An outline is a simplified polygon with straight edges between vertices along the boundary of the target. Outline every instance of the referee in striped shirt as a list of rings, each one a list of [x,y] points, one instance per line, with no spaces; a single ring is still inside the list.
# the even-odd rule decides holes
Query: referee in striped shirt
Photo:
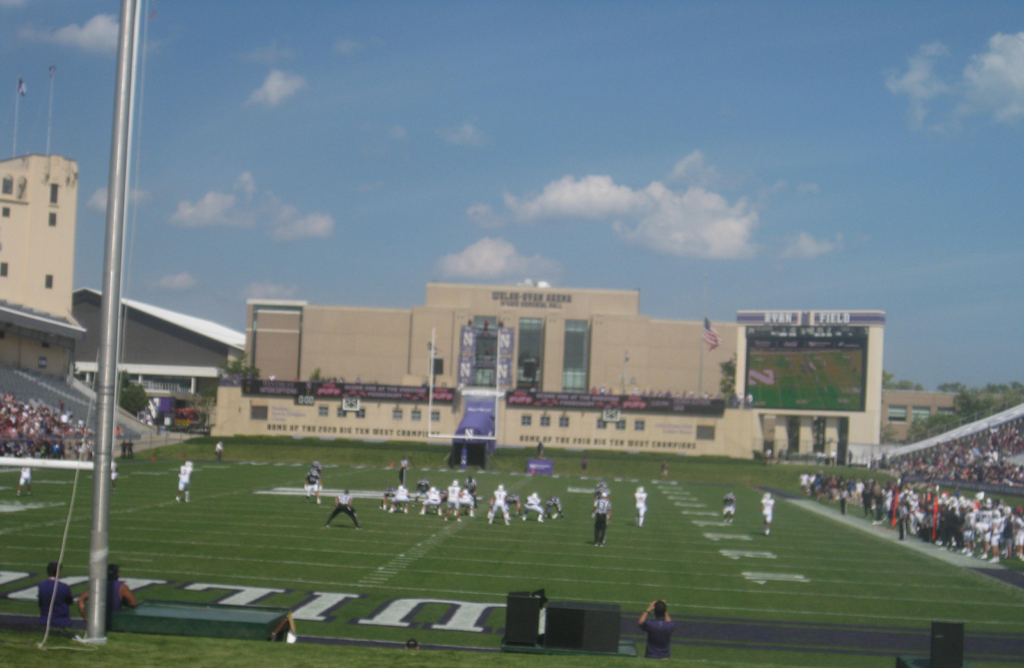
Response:
[[[594,545],[599,547],[604,545],[608,522],[610,521],[612,513],[612,504],[608,496],[606,490],[595,503],[594,518],[595,518],[594,535]]]
[[[353,497],[346,488],[336,499],[336,505],[324,528],[329,528],[331,521],[339,514],[344,513],[350,517],[353,521],[356,529],[361,529],[356,513],[351,504]]]

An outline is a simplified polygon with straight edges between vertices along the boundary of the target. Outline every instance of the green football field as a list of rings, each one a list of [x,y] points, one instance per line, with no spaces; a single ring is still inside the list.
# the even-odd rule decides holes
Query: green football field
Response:
[[[798,352],[752,353],[748,363],[748,392],[754,396],[754,405],[785,408],[835,410],[860,410],[862,401],[863,365],[863,351],[800,351]],[[775,381],[769,384],[763,380],[766,375]]]
[[[510,591],[545,589],[550,600],[611,602],[622,606],[625,633],[633,633],[632,622],[651,600],[664,598],[679,624],[675,653],[691,657],[784,665],[891,666],[897,652],[924,641],[918,652],[927,655],[927,631],[932,620],[964,621],[969,637],[987,639],[981,653],[986,665],[1015,665],[1005,647],[1020,647],[1024,636],[1024,591],[918,553],[778,499],[771,536],[763,536],[756,479],[733,488],[739,500],[736,523],[720,525],[721,496],[731,487],[701,481],[627,477],[647,468],[630,465],[613,466],[623,477],[608,476],[614,508],[605,548],[594,547],[591,511],[595,479],[561,473],[558,477],[479,472],[480,495],[486,497],[500,483],[524,498],[533,491],[562,498],[566,519],[488,524],[483,512],[457,523],[417,512],[390,514],[379,510],[379,491],[397,482],[396,471],[379,466],[326,465],[323,482],[327,491],[345,488],[358,493],[355,505],[364,528],[357,532],[342,514],[330,530],[322,527],[333,505],[328,493],[322,505],[305,501],[301,488],[307,464],[196,461],[189,504],[174,502],[179,460],[123,461],[111,511],[111,556],[141,598],[291,607],[301,636],[399,642],[414,636],[421,644],[498,648],[504,623],[503,597]],[[18,472],[0,472],[0,476],[0,613],[31,615],[37,611],[32,587],[59,550],[74,474],[36,469],[32,499],[13,497]],[[83,579],[87,572],[91,475],[81,476],[63,574]],[[640,484],[650,492],[646,525],[635,527],[632,494]],[[410,484],[423,475],[441,489],[457,474],[433,467],[410,471]],[[673,462],[673,477],[686,477],[686,467]],[[795,466],[783,472],[797,478]]]

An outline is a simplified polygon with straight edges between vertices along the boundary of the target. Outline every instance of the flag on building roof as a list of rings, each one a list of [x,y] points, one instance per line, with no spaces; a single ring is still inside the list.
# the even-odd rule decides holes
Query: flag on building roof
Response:
[[[17,92],[24,96],[26,95],[26,87],[23,79],[19,78],[18,81]]]
[[[722,343],[722,339],[720,335],[707,318],[705,318],[704,321],[703,340],[709,345],[709,350],[713,350]]]

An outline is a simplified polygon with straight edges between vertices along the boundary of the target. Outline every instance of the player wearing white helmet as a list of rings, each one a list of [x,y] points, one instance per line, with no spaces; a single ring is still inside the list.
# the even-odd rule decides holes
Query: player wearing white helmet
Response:
[[[473,495],[468,488],[463,488],[459,497],[459,502],[460,510],[466,512],[470,517],[474,517],[474,512],[475,500]]]
[[[392,500],[389,512],[394,512],[401,507],[401,511],[407,514],[409,506],[410,500],[409,492],[401,483],[396,490]]]
[[[539,522],[544,522],[544,510],[541,504],[541,498],[538,493],[534,492],[527,498],[522,517],[523,521],[527,521],[530,511],[537,513],[537,518]]]
[[[193,470],[191,461],[187,461],[179,470],[178,492],[175,498],[177,502],[181,501],[182,491],[184,494],[185,502],[190,502],[190,480]]]
[[[320,493],[322,490],[322,468],[318,461],[314,461],[311,466],[306,476],[305,490],[306,494],[306,501],[308,502],[313,494],[315,494],[316,501],[319,505],[321,502]]]
[[[447,491],[447,505],[444,518],[446,522],[450,513],[454,511],[455,517],[458,522],[461,522],[460,513],[460,501],[461,489],[457,480],[453,480]]]
[[[509,525],[510,521],[508,508],[506,503],[507,495],[503,485],[499,485],[492,497],[488,514],[488,523],[491,524],[496,513],[500,510],[504,516],[505,524]]]
[[[771,526],[773,517],[773,508],[775,502],[770,493],[765,493],[761,502],[761,508],[764,519],[764,533],[766,536],[770,535]]]
[[[440,516],[441,508],[441,503],[440,492],[435,487],[431,486],[427,492],[426,497],[421,508],[421,515],[425,515],[427,511],[428,507],[436,511]]]
[[[635,495],[636,517],[636,522],[638,527],[642,527],[647,510],[647,501],[648,495],[642,486],[637,488]]]
[[[16,496],[20,496],[23,487],[27,487],[27,495],[31,497],[32,473],[32,469],[29,467],[24,467],[21,469],[19,483]]]

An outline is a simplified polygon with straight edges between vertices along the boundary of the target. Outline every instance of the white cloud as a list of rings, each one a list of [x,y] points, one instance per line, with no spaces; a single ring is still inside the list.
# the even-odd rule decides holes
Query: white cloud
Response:
[[[23,7],[27,5],[27,0],[0,0],[0,7],[12,8],[17,7]]]
[[[511,279],[523,279],[529,276],[550,277],[561,272],[561,266],[557,261],[538,255],[527,257],[519,254],[513,245],[501,238],[484,238],[458,253],[446,255],[438,263],[438,269],[445,278],[481,279],[486,280]]]
[[[812,236],[805,232],[800,232],[797,237],[789,241],[782,253],[782,258],[810,259],[833,251],[842,247],[842,234],[837,234],[834,241],[820,240],[822,241],[815,240]]]
[[[338,53],[344,55],[352,55],[366,48],[363,44],[355,40],[340,38],[334,42],[334,50]]]
[[[34,41],[42,41],[99,53],[112,53],[116,52],[119,28],[119,24],[116,16],[109,14],[98,14],[90,19],[83,25],[71,24],[55,30],[47,29],[41,31],[28,26],[20,28],[19,35],[22,39]]]
[[[973,56],[964,72],[965,102],[962,110],[980,113],[991,113],[996,121],[1005,122],[1013,121],[1024,115],[1024,31],[1015,35],[996,34],[988,41],[989,51]]]
[[[495,213],[487,204],[476,204],[467,209],[467,215],[480,226],[497,227],[506,220],[524,223],[536,223],[545,221],[580,220],[608,223],[622,240],[660,252],[681,257],[742,258],[753,256],[756,250],[751,237],[758,223],[758,214],[745,198],[731,203],[723,196],[699,186],[691,186],[682,191],[675,191],[656,181],[641,190],[618,184],[608,175],[590,175],[577,179],[570,175],[547,185],[538,196],[523,199],[506,193],[504,201],[508,214]]]
[[[997,33],[988,40],[987,51],[971,56],[959,79],[945,80],[935,72],[935,64],[939,57],[948,55],[948,51],[940,42],[922,46],[916,55],[910,58],[906,72],[901,75],[890,74],[885,83],[893,94],[906,96],[910,104],[909,114],[911,125],[914,129],[926,128],[926,121],[933,112],[933,106],[941,99],[953,104],[947,119],[927,124],[928,129],[942,130],[955,127],[960,120],[968,116],[987,115],[997,122],[1015,122],[1024,116],[1024,32],[1011,35]]]
[[[239,58],[246,61],[262,63],[269,65],[275,64],[283,60],[290,60],[295,58],[295,52],[291,49],[278,47],[276,40],[273,40],[269,46],[257,48],[245,53],[239,54]]]
[[[195,202],[184,200],[179,202],[177,210],[170,218],[171,223],[184,227],[219,226],[251,226],[259,224],[266,228],[272,238],[278,241],[291,241],[310,238],[327,238],[333,234],[335,221],[330,215],[317,212],[305,214],[296,207],[286,203],[269,190],[259,191],[251,172],[243,172],[236,180],[233,193],[211,191]],[[241,193],[243,197],[238,197],[235,193]]]
[[[676,164],[666,180],[671,183],[680,182],[685,184],[706,187],[717,181],[721,176],[715,168],[705,165],[705,159],[702,151],[696,150],[678,162]]]
[[[454,145],[478,147],[485,145],[488,140],[484,132],[471,123],[467,122],[457,128],[451,129],[439,130],[438,134],[447,142]]]
[[[187,272],[171,275],[167,275],[159,279],[156,285],[159,289],[176,291],[187,290],[197,285],[198,281],[192,275]]]
[[[300,75],[285,72],[275,69],[268,74],[262,86],[253,92],[245,103],[250,104],[260,104],[271,107],[275,106],[307,86],[306,79]]]
[[[297,294],[298,290],[295,286],[288,287],[278,284],[273,283],[268,280],[256,283],[250,283],[242,291],[242,298],[247,299],[289,299],[293,297]]]
[[[108,191],[106,187],[101,187],[96,190],[87,201],[86,206],[96,212],[105,214],[106,210]],[[150,198],[148,192],[140,189],[134,189],[129,200],[129,204],[142,205],[147,203]]]

